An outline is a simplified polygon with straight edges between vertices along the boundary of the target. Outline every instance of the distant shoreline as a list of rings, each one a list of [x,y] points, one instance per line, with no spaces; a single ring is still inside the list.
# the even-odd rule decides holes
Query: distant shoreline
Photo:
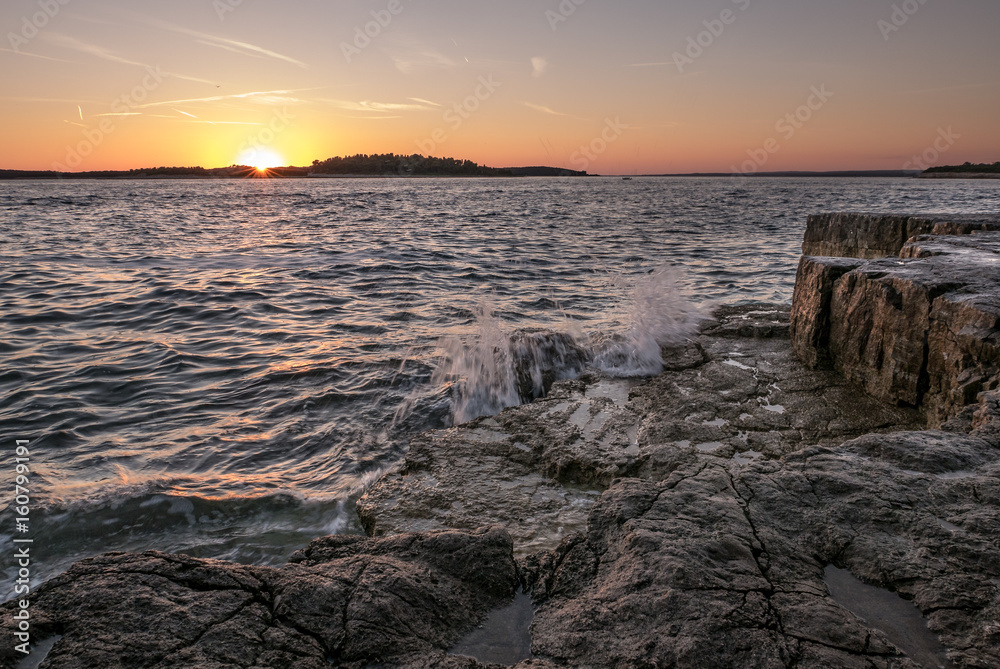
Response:
[[[921,179],[944,179],[948,180],[967,179],[979,180],[988,179],[1000,179],[1000,173],[961,172],[934,172],[930,173],[924,173],[917,176]]]
[[[120,180],[134,181],[219,180],[266,180],[270,179],[325,180],[400,179],[404,180],[421,179],[496,179],[503,180],[533,178],[593,178],[630,179],[640,178],[653,179],[678,178],[748,179],[779,178],[865,178],[869,179],[890,178],[943,178],[948,179],[971,178],[1000,178],[1000,175],[938,174],[927,175],[899,172],[801,172],[787,173],[775,172],[744,176],[727,173],[644,174],[634,175],[622,174],[552,175],[436,175],[432,174],[412,175],[390,174],[377,175],[355,174],[332,174],[284,175],[276,174],[265,177],[228,175],[132,175],[123,174],[93,175],[71,173],[54,175],[12,174],[0,174],[0,181],[99,181]]]

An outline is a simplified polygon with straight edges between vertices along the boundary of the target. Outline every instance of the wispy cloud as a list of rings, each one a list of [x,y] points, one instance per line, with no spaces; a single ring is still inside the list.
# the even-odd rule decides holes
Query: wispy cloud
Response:
[[[209,96],[207,97],[182,99],[149,103],[137,106],[143,108],[164,106],[173,108],[180,105],[217,102],[235,100],[244,100],[258,104],[273,106],[302,103],[300,99],[290,96],[295,90],[276,90],[272,91],[257,91],[238,94]]]
[[[539,78],[544,75],[544,74],[548,68],[548,63],[546,59],[541,57],[534,57],[531,59],[531,63],[533,70],[533,78]]]
[[[0,52],[10,53],[18,55],[51,61],[56,62],[68,63],[73,61],[36,54],[8,49],[4,48],[0,48]]]
[[[304,69],[309,69],[307,64],[292,57],[250,43],[210,34],[190,29],[157,19],[145,18],[141,20],[149,25],[160,29],[194,38],[196,43],[256,58],[268,58],[285,62]]]
[[[431,106],[436,107],[441,107],[441,105],[437,103],[427,100],[420,98],[411,97],[409,100],[422,104]]]
[[[456,63],[445,55],[438,52],[425,50],[404,54],[399,54],[392,56],[396,69],[405,74],[410,74],[418,71],[432,69],[452,69],[458,66]]]
[[[308,64],[288,56],[251,44],[219,37],[207,36],[197,41],[202,44],[254,57],[265,57],[283,61],[297,66],[304,69],[308,69]]]
[[[529,102],[523,102],[523,105],[531,109],[545,114],[557,116],[568,116],[568,114],[562,113],[554,110],[546,106],[534,104]]]
[[[150,68],[154,65],[130,59],[102,46],[87,43],[65,34],[52,31],[46,31],[41,38],[58,47],[76,51],[98,58],[121,64],[146,68]],[[173,72],[164,72],[163,75],[194,82],[214,85],[214,82],[202,78],[185,75]]]
[[[264,125],[262,123],[252,122],[230,121],[219,121],[197,120],[193,120],[181,119],[181,121],[185,123],[218,125],[235,125],[258,126]]]
[[[65,34],[52,31],[47,31],[42,34],[42,39],[58,47],[76,51],[109,61],[132,66],[147,67],[147,64],[136,61],[117,54],[109,49],[100,46],[87,43]]]
[[[341,100],[318,100],[318,102],[323,102],[349,111],[370,112],[387,113],[409,111],[431,111],[440,105],[426,101],[422,101],[416,104],[406,103],[385,103],[370,101],[360,101],[360,102]]]

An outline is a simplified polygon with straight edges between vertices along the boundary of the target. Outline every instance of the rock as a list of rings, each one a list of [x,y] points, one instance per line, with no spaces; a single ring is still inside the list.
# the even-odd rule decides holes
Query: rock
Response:
[[[788,309],[770,304],[721,309],[696,344],[664,351],[664,374],[642,381],[614,379],[595,374],[555,384],[547,398],[454,428],[424,433],[413,439],[403,469],[378,481],[357,503],[364,529],[374,536],[449,528],[467,530],[486,524],[502,525],[512,534],[517,556],[555,549],[568,535],[586,530],[589,510],[614,479],[628,476],[661,480],[707,451],[727,467],[739,467],[758,458],[775,458],[817,444],[835,445],[870,432],[903,429],[919,425],[918,413],[889,407],[862,394],[831,372],[806,370],[795,360],[786,337]]]
[[[814,368],[831,362],[838,371],[884,401],[925,408],[930,425],[940,425],[976,401],[978,393],[1000,388],[1000,271],[993,271],[1000,261],[1000,233],[981,233],[966,237],[934,237],[914,239],[903,248],[901,259],[872,260],[851,269],[851,261],[823,258],[802,258],[792,312],[792,341],[799,358]]]
[[[858,619],[829,596],[823,570],[832,563],[849,570],[865,581],[898,592],[915,603],[960,667],[1000,666],[1000,551],[994,538],[1000,527],[1000,452],[964,435],[875,435],[837,449],[814,448],[774,461],[754,463],[735,473],[705,455],[675,471],[666,481],[628,479],[617,482],[593,508],[587,536],[565,541],[554,553],[525,560],[522,568],[539,604],[532,630],[535,654],[566,666],[776,667],[916,667],[872,624]],[[961,455],[971,447],[976,455],[970,460]],[[915,464],[936,473],[910,471]]]
[[[830,356],[831,304],[835,287],[842,277],[862,265],[864,261],[835,258],[814,258],[804,255],[798,268],[793,300],[793,306],[790,316],[790,333],[794,349],[800,360],[812,368],[832,368],[832,361]]]
[[[749,305],[733,306],[723,306],[717,309],[712,318],[703,323],[702,334],[712,338],[754,338],[758,339],[777,338],[787,338],[789,334],[789,308],[784,305],[764,303],[754,303]]]
[[[979,404],[973,416],[973,420],[970,427],[973,434],[993,444],[995,448],[1000,448],[1000,390],[980,394]]]
[[[974,215],[933,215],[911,216],[845,213],[812,215],[808,219],[802,253],[807,256],[819,256],[870,259],[898,256],[904,245],[912,238],[919,235],[966,235],[976,231],[1000,230],[1000,218]]]
[[[509,354],[513,364],[517,392],[522,402],[528,402],[546,395],[557,380],[575,377],[579,375],[589,360],[590,354],[570,336],[564,333],[545,331],[530,332],[522,331],[517,333],[511,338]]]
[[[369,540],[350,535],[316,540],[282,569],[246,566],[159,553],[113,554],[82,561],[31,594],[31,607],[34,639],[61,634],[43,665],[46,669],[167,668],[258,669],[296,667],[365,667],[377,662],[410,667],[479,666],[468,659],[448,659],[445,651],[492,609],[512,600],[518,582],[509,534],[496,527],[469,533],[447,532]],[[20,656],[9,643],[0,647],[0,666],[12,668]],[[4,633],[13,639],[10,602],[3,617]]]

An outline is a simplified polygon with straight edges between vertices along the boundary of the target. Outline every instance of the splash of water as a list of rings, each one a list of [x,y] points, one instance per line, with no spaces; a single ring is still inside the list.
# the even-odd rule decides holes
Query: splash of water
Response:
[[[476,333],[466,341],[455,336],[441,341],[438,362],[431,380],[432,386],[450,388],[453,419],[456,424],[468,421],[480,416],[496,414],[506,408],[518,405],[544,395],[555,381],[578,376],[583,370],[589,358],[588,353],[567,334],[541,331],[507,331],[503,323],[488,304],[482,303],[476,307]]]
[[[668,266],[657,269],[636,282],[627,301],[624,316],[618,320],[624,322],[624,332],[600,333],[593,337],[594,367],[612,376],[625,377],[638,377],[655,375],[664,371],[661,348],[680,345],[697,334],[700,324],[707,319],[705,306],[696,304],[681,289],[679,273],[675,268]]]
[[[655,375],[663,371],[661,347],[676,346],[695,335],[704,318],[703,309],[686,297],[680,287],[677,271],[667,266],[648,274],[633,286],[620,314],[609,321],[615,324],[609,331],[590,335],[548,331],[508,330],[488,302],[482,302],[475,308],[475,333],[465,338],[451,337],[441,340],[430,387],[410,397],[396,414],[396,424],[402,424],[416,405],[438,403],[443,392],[449,397],[453,424],[458,424],[542,397],[555,381],[579,377],[588,366],[615,377],[634,377]]]

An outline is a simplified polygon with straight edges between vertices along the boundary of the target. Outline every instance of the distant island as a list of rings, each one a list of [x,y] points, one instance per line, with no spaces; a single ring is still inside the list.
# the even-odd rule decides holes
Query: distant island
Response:
[[[955,179],[1000,179],[1000,162],[989,164],[975,164],[967,162],[962,165],[932,167],[920,174],[920,178]]]
[[[0,179],[159,179],[182,178],[288,178],[405,177],[512,177],[559,176],[583,177],[590,176],[587,172],[554,167],[526,167],[496,168],[483,166],[471,161],[452,158],[425,157],[421,155],[399,155],[389,154],[361,154],[345,157],[334,157],[321,161],[317,160],[309,167],[277,167],[262,169],[246,165],[233,165],[221,168],[187,167],[159,167],[113,171],[62,172],[56,171],[0,170]]]

